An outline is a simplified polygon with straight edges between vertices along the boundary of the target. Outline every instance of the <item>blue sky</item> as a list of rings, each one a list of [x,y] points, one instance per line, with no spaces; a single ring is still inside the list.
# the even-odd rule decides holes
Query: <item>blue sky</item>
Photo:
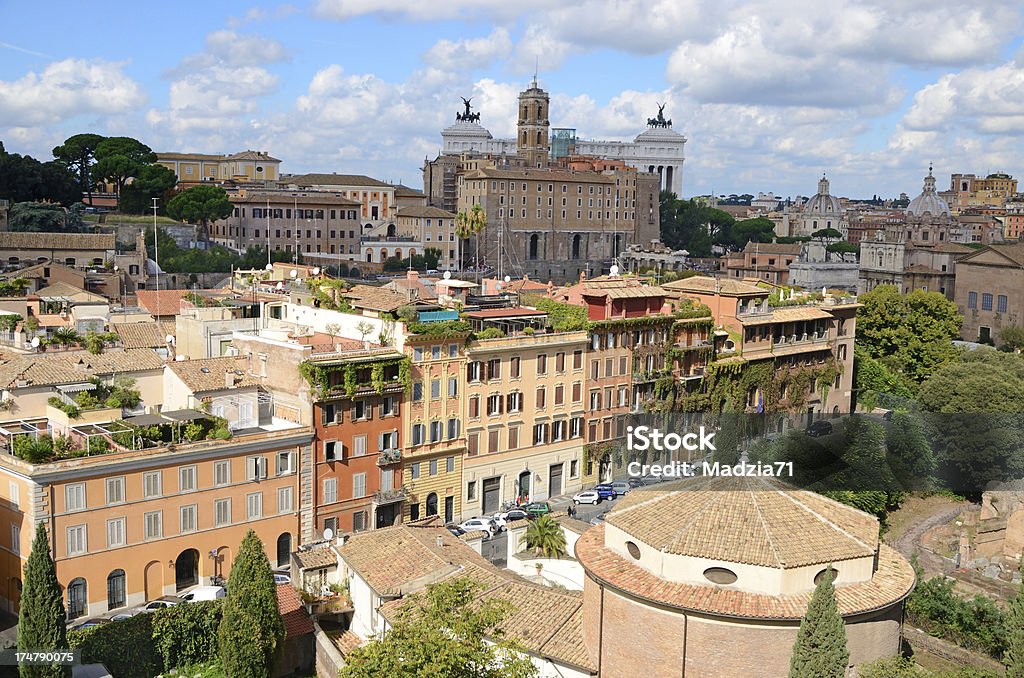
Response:
[[[780,195],[812,194],[821,171],[829,173],[834,194],[853,196],[917,194],[928,163],[934,163],[941,187],[951,172],[1022,172],[1020,149],[1024,134],[1024,59],[1021,48],[1022,12],[1011,3],[980,0],[969,5],[921,0],[835,0],[823,4],[792,0],[517,0],[314,0],[281,5],[226,2],[155,4],[75,1],[54,3],[6,3],[0,7],[0,24],[8,28],[0,41],[0,138],[8,150],[48,159],[50,149],[71,134],[85,131],[134,136],[157,150],[229,153],[249,148],[267,151],[283,160],[283,171],[358,172],[419,187],[422,159],[438,152],[441,128],[452,122],[461,95],[473,95],[484,125],[497,137],[513,133],[516,97],[539,63],[541,85],[552,94],[551,121],[589,138],[631,139],[663,100],[676,129],[688,136],[683,194],[773,191]]]

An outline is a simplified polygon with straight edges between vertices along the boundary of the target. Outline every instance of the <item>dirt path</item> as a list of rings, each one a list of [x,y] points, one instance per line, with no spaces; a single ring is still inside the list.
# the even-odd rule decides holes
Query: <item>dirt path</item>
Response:
[[[964,510],[969,510],[975,506],[966,501],[958,501],[942,496],[935,495],[925,498],[912,497],[897,511],[890,516],[891,529],[885,539],[908,559],[917,553],[920,564],[928,575],[943,574],[943,562],[942,558],[926,550],[920,549],[920,539],[927,530],[951,521]]]

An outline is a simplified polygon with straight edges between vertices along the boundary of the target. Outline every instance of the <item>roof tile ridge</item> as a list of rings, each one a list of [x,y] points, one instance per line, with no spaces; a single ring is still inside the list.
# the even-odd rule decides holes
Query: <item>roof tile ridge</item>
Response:
[[[864,542],[841,526],[830,520],[802,502],[791,496],[785,490],[776,490],[781,494],[804,511],[810,514],[821,522],[826,524],[847,537],[852,541],[863,546],[873,552],[877,550],[877,546],[880,540],[876,539],[875,545],[871,545]],[[829,499],[827,496],[822,498]]]
[[[750,493],[753,504],[772,551],[777,566],[782,567],[784,566],[775,543],[774,537],[762,512],[754,489],[750,487],[750,481],[748,478],[748,486],[744,491]]]

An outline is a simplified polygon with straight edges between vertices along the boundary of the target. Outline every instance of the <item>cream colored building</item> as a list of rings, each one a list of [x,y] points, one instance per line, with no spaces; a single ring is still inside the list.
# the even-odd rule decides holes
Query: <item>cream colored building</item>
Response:
[[[281,160],[271,157],[267,152],[247,150],[243,152],[227,155],[192,153],[157,153],[157,163],[169,168],[177,174],[179,188],[185,188],[205,182],[218,182],[233,181],[239,183],[256,183],[277,181],[280,175],[279,170]]]
[[[490,514],[500,509],[502,502],[518,499],[536,501],[580,490],[582,481],[583,449],[586,434],[584,393],[586,384],[585,354],[588,338],[586,331],[573,332],[522,334],[506,337],[474,341],[467,350],[467,453],[463,474],[464,516]]]
[[[438,264],[439,270],[462,270],[460,259],[465,257],[465,253],[461,251],[462,243],[458,238],[456,231],[456,214],[435,207],[425,206],[414,206],[401,208],[397,214],[395,235],[419,244],[421,248],[433,247],[442,251]]]

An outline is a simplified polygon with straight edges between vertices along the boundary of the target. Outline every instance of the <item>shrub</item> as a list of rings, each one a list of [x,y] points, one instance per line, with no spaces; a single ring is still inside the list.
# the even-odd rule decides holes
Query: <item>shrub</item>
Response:
[[[68,633],[70,647],[80,649],[82,664],[103,663],[113,675],[119,678],[150,678],[160,673],[163,667],[160,655],[153,640],[153,621],[157,613],[137,615],[131,618],[82,630],[73,630]]]
[[[13,443],[13,453],[18,457],[33,464],[47,462],[53,455],[53,440],[48,436],[42,436],[37,439],[32,438],[27,435],[19,435],[14,438]]]
[[[480,340],[506,337],[505,333],[500,329],[495,327],[485,329],[476,335],[476,339]]]
[[[221,600],[213,600],[174,606],[154,613],[152,623],[152,635],[153,641],[166,669],[209,662],[217,657],[217,630],[222,617],[223,605]]]
[[[963,647],[984,652],[999,659],[1006,647],[1007,635],[1005,619],[1006,613],[990,599],[979,595],[971,599],[963,599],[953,591],[953,582],[940,576],[918,583],[907,604],[907,616],[909,621],[931,635],[945,639]]]

